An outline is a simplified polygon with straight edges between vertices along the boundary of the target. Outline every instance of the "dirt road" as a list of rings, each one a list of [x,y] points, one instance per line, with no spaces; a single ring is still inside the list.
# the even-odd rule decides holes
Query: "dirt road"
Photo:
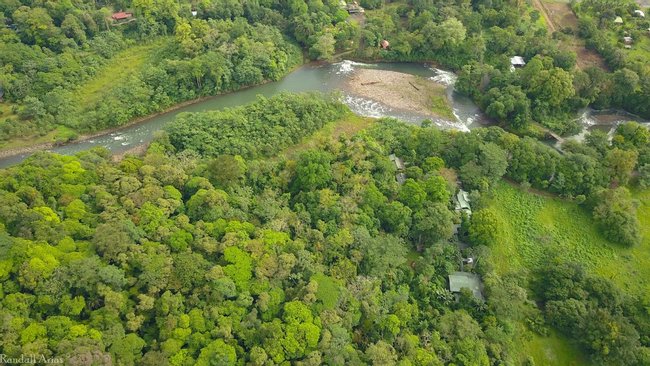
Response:
[[[541,13],[545,20],[547,24],[547,26],[551,34],[555,32],[557,30],[555,24],[554,24],[552,19],[550,16],[548,11],[545,6],[542,2],[541,0],[533,0],[532,2],[534,7]]]

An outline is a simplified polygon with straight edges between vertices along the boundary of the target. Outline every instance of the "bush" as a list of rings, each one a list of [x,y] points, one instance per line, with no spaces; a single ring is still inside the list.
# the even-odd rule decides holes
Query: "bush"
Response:
[[[595,219],[601,227],[606,238],[612,241],[628,246],[638,245],[641,241],[641,237],[637,215],[637,203],[631,199],[629,191],[625,187],[620,187],[616,189],[603,191],[596,198],[598,202],[594,208],[593,215]]]

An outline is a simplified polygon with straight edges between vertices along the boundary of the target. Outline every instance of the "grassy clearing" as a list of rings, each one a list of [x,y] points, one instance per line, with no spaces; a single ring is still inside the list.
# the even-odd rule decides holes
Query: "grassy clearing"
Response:
[[[375,119],[356,115],[350,112],[338,121],[328,123],[319,130],[310,136],[306,137],[299,143],[284,150],[278,155],[291,159],[296,158],[298,154],[304,151],[318,146],[327,141],[337,139],[343,135],[351,136],[358,132],[371,126],[375,121]]]
[[[529,271],[544,265],[549,256],[557,256],[566,260],[580,262],[591,272],[609,279],[616,283],[621,289],[632,295],[640,295],[648,293],[650,289],[650,223],[650,190],[635,192],[635,196],[640,202],[639,218],[644,235],[644,239],[641,245],[631,248],[622,247],[603,238],[588,211],[574,203],[555,198],[528,193],[502,182],[496,189],[490,205],[498,212],[503,230],[502,239],[492,246],[492,260],[498,273]]]
[[[548,336],[544,337],[536,335],[522,344],[521,353],[523,357],[522,362],[529,356],[534,357],[535,365],[562,366],[583,366],[589,364],[586,357],[581,353],[571,344],[569,340],[552,331]]]
[[[629,59],[635,61],[646,64],[646,69],[650,71],[650,63],[647,61],[650,60],[650,34],[647,34],[642,37],[635,40],[634,44],[632,45],[632,49],[626,50],[628,54]]]
[[[20,138],[14,138],[9,141],[0,144],[0,150],[18,149],[30,146],[52,143],[54,144],[67,142],[77,137],[77,133],[73,130],[64,126],[58,126],[53,130],[42,136],[36,136]]]
[[[443,118],[448,119],[453,121],[456,118],[453,113],[453,110],[449,101],[447,97],[445,86],[437,85],[431,89],[430,94],[430,101],[431,99],[430,107],[434,114]]]
[[[78,89],[79,101],[81,105],[88,105],[102,98],[103,94],[114,86],[119,85],[120,81],[128,78],[147,65],[157,50],[164,46],[165,43],[169,42],[169,38],[163,38],[151,43],[147,44],[132,46],[122,51],[109,60],[109,62],[91,79],[86,82]]]
[[[606,66],[601,56],[596,52],[586,48],[585,41],[577,36],[578,26],[578,19],[571,9],[570,0],[536,0],[532,3],[540,12],[546,21],[550,33],[566,28],[570,28],[574,30],[574,35],[563,34],[561,39],[558,40],[563,48],[574,51],[577,55],[577,66],[582,69],[592,66],[596,66],[606,70]]]

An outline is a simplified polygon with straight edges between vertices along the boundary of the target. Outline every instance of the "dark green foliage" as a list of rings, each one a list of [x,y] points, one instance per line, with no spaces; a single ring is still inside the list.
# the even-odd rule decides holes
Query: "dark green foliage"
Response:
[[[241,107],[204,113],[188,113],[182,114],[166,128],[171,143],[177,151],[192,150],[204,156],[216,157],[220,155],[239,155],[246,158],[270,156],[289,146],[298,142],[304,137],[314,132],[325,124],[341,117],[344,112],[343,107],[330,96],[321,96],[317,94],[280,94],[269,99],[261,97],[254,103]]]
[[[500,224],[496,215],[491,209],[482,209],[473,213],[471,217],[470,224],[468,232],[470,241],[475,245],[484,245],[489,246],[499,239]]]
[[[639,228],[639,224],[636,213],[637,209],[637,203],[630,198],[630,195],[626,188],[620,187],[616,189],[605,190],[597,195],[597,202],[594,208],[594,218],[600,224],[605,235],[610,240],[628,246],[638,245],[641,241],[641,234]]]
[[[571,263],[553,263],[553,265],[547,266],[538,273],[536,285],[539,295],[544,302],[545,314],[552,325],[576,341],[589,352],[590,357],[595,364],[639,365],[643,364],[647,350],[641,345],[639,331],[635,325],[636,319],[629,313],[633,310],[628,299],[615,288],[610,281],[587,275],[579,264]]]
[[[464,298],[456,311],[450,308],[451,295],[445,288],[446,275],[456,269],[457,247],[449,243],[454,215],[450,208],[450,190],[441,158],[431,155],[408,163],[419,171],[406,187],[413,188],[417,199],[411,200],[405,187],[400,193],[385,145],[367,133],[330,142],[302,152],[292,161],[280,156],[260,161],[249,157],[273,154],[263,150],[237,151],[248,158],[218,153],[206,157],[174,153],[176,141],[182,141],[180,128],[154,142],[143,158],[130,157],[112,163],[104,150],[85,151],[74,158],[42,153],[17,166],[0,172],[0,263],[1,319],[23,319],[1,328],[2,350],[13,358],[28,349],[63,357],[70,363],[91,355],[122,364],[223,364],[254,363],[357,364],[392,361],[432,364],[462,360],[507,360],[507,354],[491,356],[486,350],[492,348],[480,320],[488,311],[480,301]],[[274,121],[288,121],[287,129],[297,136],[307,136],[325,120],[340,116],[342,105],[316,97],[283,95],[272,100],[262,100],[239,110],[222,112],[227,115],[249,113],[251,123],[230,131],[232,141],[270,136],[268,126]],[[435,343],[421,342],[416,334],[429,333]],[[228,148],[215,139],[216,149]],[[432,135],[422,134],[423,141],[431,141]],[[427,160],[425,173],[418,160]]]

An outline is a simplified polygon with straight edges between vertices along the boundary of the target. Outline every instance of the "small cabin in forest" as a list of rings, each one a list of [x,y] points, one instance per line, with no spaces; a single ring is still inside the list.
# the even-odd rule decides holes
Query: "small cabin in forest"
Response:
[[[363,14],[365,13],[365,9],[358,4],[357,1],[355,1],[346,5],[346,10],[347,10],[349,14]]]
[[[620,25],[624,23],[622,17],[618,16],[614,19],[614,23]]]
[[[390,47],[390,43],[387,40],[383,39],[380,43],[380,47],[385,50],[389,48]]]
[[[482,293],[482,284],[479,276],[476,274],[468,272],[453,272],[448,276],[449,282],[449,290],[457,296],[458,296],[463,288],[467,288],[477,299],[484,300]]]
[[[510,63],[511,63],[510,70],[512,72],[514,72],[516,68],[520,68],[525,66],[526,64],[522,56],[514,56],[512,58],[511,56]]]
[[[624,44],[627,45],[631,45],[633,42],[633,38],[629,36],[624,36],[626,37],[623,37]]]
[[[516,67],[522,67],[526,65],[526,63],[522,56],[513,56],[510,60],[511,66]]]
[[[635,10],[634,12],[635,16],[643,18],[645,18],[645,13],[641,10]]]
[[[402,171],[405,170],[405,165],[402,159],[398,157],[394,154],[391,154],[389,157],[390,160],[393,161],[398,171]]]
[[[133,19],[133,13],[120,11],[112,14],[111,19],[112,19],[117,22],[127,22]]]
[[[405,165],[402,159],[398,157],[394,154],[390,154],[389,159],[395,164],[397,171],[396,178],[397,182],[401,185],[405,183],[406,179],[406,176],[404,172],[405,168]]]
[[[460,189],[454,198],[455,208],[456,211],[461,212],[466,212],[468,216],[470,216],[472,212],[471,213],[470,201],[468,192],[464,191],[465,190]]]

